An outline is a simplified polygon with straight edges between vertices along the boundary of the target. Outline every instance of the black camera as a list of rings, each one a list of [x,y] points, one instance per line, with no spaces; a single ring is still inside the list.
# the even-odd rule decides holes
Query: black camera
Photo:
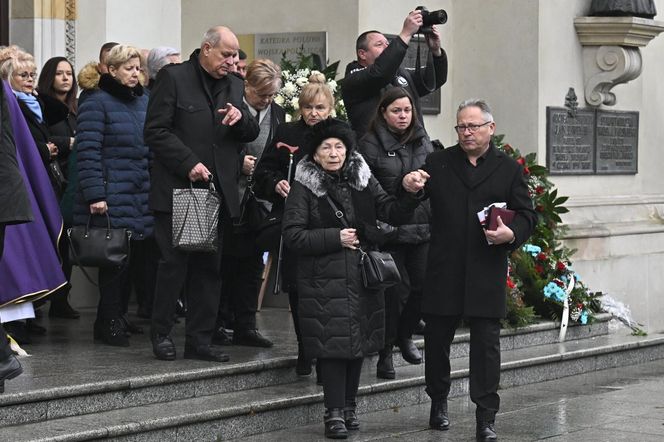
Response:
[[[432,27],[434,25],[441,25],[446,23],[448,17],[446,11],[442,9],[433,11],[429,11],[425,6],[419,6],[415,9],[421,11],[423,20],[423,25],[419,28],[417,33],[424,34],[430,34],[433,32]]]

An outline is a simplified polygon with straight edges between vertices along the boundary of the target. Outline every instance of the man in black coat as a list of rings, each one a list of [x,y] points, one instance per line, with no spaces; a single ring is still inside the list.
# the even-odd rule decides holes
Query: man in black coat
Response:
[[[237,37],[226,27],[218,26],[207,31],[199,49],[193,52],[189,60],[181,64],[165,66],[158,74],[150,96],[144,131],[145,140],[154,154],[151,176],[150,208],[155,212],[155,235],[162,255],[158,270],[152,321],[152,338],[153,350],[157,359],[172,360],[176,357],[175,347],[169,335],[173,326],[176,302],[184,286],[188,302],[186,326],[185,358],[219,361],[227,361],[229,357],[211,343],[219,302],[221,249],[218,254],[184,253],[172,247],[172,191],[177,188],[188,188],[191,182],[200,182],[206,186],[211,176],[222,195],[221,219],[237,218],[240,206],[237,184],[239,173],[241,143],[252,141],[258,134],[258,125],[243,102],[244,89],[242,80],[231,74],[239,48]]]
[[[383,91],[387,88],[396,86],[405,88],[413,98],[420,123],[424,126],[419,98],[439,88],[446,82],[448,65],[446,53],[441,47],[440,34],[436,28],[432,26],[432,32],[424,35],[432,55],[432,62],[419,72],[410,72],[400,67],[407,51],[410,40],[422,25],[422,13],[418,10],[410,12],[405,20],[400,34],[389,43],[384,35],[374,30],[361,33],[356,42],[357,60],[347,64],[345,77],[341,83],[341,91],[351,125],[359,139],[367,132],[370,120],[374,116]],[[434,76],[434,82],[431,86],[431,76]],[[429,90],[428,85],[434,89]]]
[[[458,107],[456,129],[460,143],[447,149],[429,154],[424,167],[423,178],[429,177],[425,190],[432,209],[431,239],[422,305],[425,314],[426,390],[432,400],[430,427],[441,430],[448,430],[447,402],[450,386],[450,346],[462,317],[470,324],[470,398],[476,404],[477,440],[495,440],[494,418],[499,407],[500,351],[500,319],[506,315],[506,285],[508,253],[523,244],[533,232],[537,220],[528,191],[523,168],[514,160],[490,143],[496,126],[488,106],[483,100],[468,100]],[[517,212],[509,225],[499,220],[497,230],[486,230],[480,223],[477,213],[494,202],[506,202],[507,208]]]

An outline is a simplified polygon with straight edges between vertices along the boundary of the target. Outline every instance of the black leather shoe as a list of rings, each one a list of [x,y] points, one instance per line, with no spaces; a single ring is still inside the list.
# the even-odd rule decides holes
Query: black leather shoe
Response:
[[[326,410],[324,417],[325,431],[325,437],[333,439],[347,439],[348,434],[343,415],[342,409],[338,408],[332,408]]]
[[[272,341],[271,341],[260,334],[258,330],[235,330],[233,337],[233,345],[247,346],[256,347],[269,348],[273,346]]]
[[[479,421],[476,425],[476,440],[480,442],[489,442],[498,440],[497,434],[495,430],[494,423],[493,421]]]
[[[346,407],[348,408],[344,408],[343,412],[345,424],[347,430],[352,431],[359,430],[360,426],[360,423],[358,418],[354,407],[350,408]]]
[[[227,346],[233,345],[233,331],[220,326],[214,333],[212,337],[212,344],[216,345]]]
[[[124,323],[124,327],[129,338],[130,336],[134,334],[144,334],[144,332],[143,328],[130,321],[128,316],[125,312],[125,314],[121,316],[121,319]]]
[[[393,359],[392,352],[391,348],[385,348],[379,352],[379,359],[377,365],[377,377],[383,379],[395,379],[396,375],[393,364]]]
[[[80,312],[71,307],[71,306],[65,298],[63,301],[57,301],[59,302],[52,301],[49,310],[48,316],[52,318],[76,319],[80,319]]]
[[[408,338],[401,338],[398,343],[403,359],[409,363],[415,365],[421,364],[422,360],[422,356],[419,350],[415,345],[412,339]]]
[[[23,373],[23,369],[19,361],[14,355],[10,355],[9,357],[2,361],[0,361],[0,393],[4,393],[4,381],[7,380],[12,379],[18,376]]]
[[[432,400],[430,412],[430,417],[429,424],[430,428],[442,431],[448,430],[450,424],[448,416],[448,410],[447,401],[444,399],[440,399],[438,400]]]
[[[217,362],[226,362],[230,359],[229,355],[225,353],[218,348],[214,346],[210,345],[200,345],[195,347],[185,346],[184,357],[186,359],[194,359]]]
[[[112,346],[129,347],[129,342],[124,323],[120,317],[115,319],[97,319],[94,324],[94,336],[95,342],[100,342]]]
[[[306,358],[303,348],[300,343],[298,346],[298,356],[295,371],[298,376],[307,376],[311,375],[312,371],[312,363],[311,359]]]
[[[162,360],[171,361],[176,359],[176,349],[171,337],[168,335],[157,334],[152,336],[151,340],[152,342],[153,353],[157,359]]]

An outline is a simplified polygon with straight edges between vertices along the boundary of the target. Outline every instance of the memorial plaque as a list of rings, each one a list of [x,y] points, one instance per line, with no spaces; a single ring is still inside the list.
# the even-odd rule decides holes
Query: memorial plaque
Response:
[[[254,41],[254,54],[255,58],[264,58],[269,59],[279,65],[284,53],[289,60],[295,61],[297,52],[302,50],[304,54],[317,54],[324,67],[327,63],[326,42],[326,32],[291,32],[288,33],[255,34]]]
[[[575,117],[570,116],[566,108],[547,107],[547,167],[552,175],[594,174],[595,170],[595,152],[594,148],[595,124],[595,110],[578,109]]]
[[[596,121],[596,174],[633,174],[637,173],[638,132],[639,116],[638,112],[616,111],[610,111],[598,110]]]

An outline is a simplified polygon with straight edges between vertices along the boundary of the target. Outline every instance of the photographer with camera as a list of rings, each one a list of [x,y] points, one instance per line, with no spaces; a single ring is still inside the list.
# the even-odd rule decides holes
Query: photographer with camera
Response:
[[[422,7],[418,7],[405,18],[402,29],[398,36],[389,42],[382,33],[373,30],[362,33],[356,41],[357,60],[347,64],[344,79],[341,83],[342,95],[352,127],[359,138],[367,132],[370,118],[374,115],[383,90],[391,87],[403,87],[412,95],[420,122],[424,126],[419,98],[441,87],[447,80],[448,63],[446,53],[441,47],[440,34],[433,24],[442,24],[448,19],[444,10],[430,12]],[[419,33],[423,33],[432,56],[432,62],[418,72],[408,71],[400,67],[413,35]],[[433,76],[434,82],[428,81],[429,85],[424,83]]]

